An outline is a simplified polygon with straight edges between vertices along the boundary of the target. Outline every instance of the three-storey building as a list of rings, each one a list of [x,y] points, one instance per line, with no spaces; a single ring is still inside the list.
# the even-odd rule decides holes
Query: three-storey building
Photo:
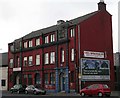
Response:
[[[85,86],[95,83],[105,83],[109,85],[113,90],[114,88],[114,72],[113,55],[112,32],[112,20],[111,16],[113,16],[107,12],[106,8],[106,4],[102,1],[101,0],[98,4],[98,10],[94,12],[88,14],[68,21],[59,20],[56,25],[32,32],[18,39],[13,42],[8,44],[9,47],[8,52],[8,56],[9,66],[8,71],[9,75],[8,82],[8,86],[9,88],[16,84],[22,83],[23,84],[29,85],[34,84],[32,85],[38,84],[40,85],[49,91],[59,92],[61,91],[70,92],[71,90],[78,91]]]

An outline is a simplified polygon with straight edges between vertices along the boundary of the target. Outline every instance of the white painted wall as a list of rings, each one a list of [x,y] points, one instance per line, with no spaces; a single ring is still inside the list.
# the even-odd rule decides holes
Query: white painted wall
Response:
[[[8,67],[0,67],[0,90],[7,90],[8,78]],[[1,82],[2,80],[3,78],[6,82],[5,86],[2,86]]]

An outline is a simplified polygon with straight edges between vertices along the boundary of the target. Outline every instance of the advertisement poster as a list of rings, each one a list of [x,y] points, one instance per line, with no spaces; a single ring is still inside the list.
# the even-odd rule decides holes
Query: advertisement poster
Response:
[[[105,80],[110,80],[110,64],[109,60],[104,60],[96,59],[92,59],[82,58],[81,61],[81,66],[82,80],[84,80],[89,81],[87,80],[92,81],[96,80],[105,81],[103,80],[107,81]]]

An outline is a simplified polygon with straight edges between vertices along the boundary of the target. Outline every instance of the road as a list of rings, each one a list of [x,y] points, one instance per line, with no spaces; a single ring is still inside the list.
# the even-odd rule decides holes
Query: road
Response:
[[[19,94],[15,93],[11,94],[11,93],[7,91],[2,93],[2,98],[41,98],[45,97],[52,98],[60,97],[65,98],[63,97],[68,98],[74,98],[72,97],[78,98],[83,98],[83,97],[82,97],[78,94],[72,93],[67,94],[63,93],[55,93],[51,94],[53,93],[48,93],[45,95],[40,95],[26,94]],[[106,98],[120,98],[116,96],[111,96],[109,97],[103,97]],[[84,97],[84,98],[101,98],[96,96],[93,97],[89,97],[88,96]]]

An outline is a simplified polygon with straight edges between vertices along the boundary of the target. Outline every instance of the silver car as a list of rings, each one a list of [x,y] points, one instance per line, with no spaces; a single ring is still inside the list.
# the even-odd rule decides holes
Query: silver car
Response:
[[[25,92],[26,94],[31,93],[37,95],[35,94],[40,94],[45,95],[46,93],[47,92],[39,87],[35,87],[34,85],[30,85],[26,87]]]

